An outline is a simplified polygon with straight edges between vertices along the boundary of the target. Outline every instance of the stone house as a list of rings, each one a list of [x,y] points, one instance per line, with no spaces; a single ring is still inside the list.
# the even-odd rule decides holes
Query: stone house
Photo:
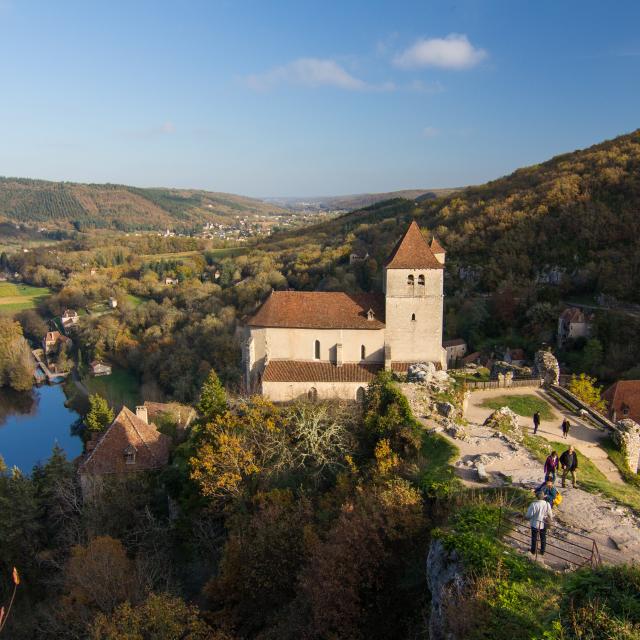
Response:
[[[585,314],[582,309],[575,307],[567,307],[560,315],[558,319],[558,331],[557,338],[558,346],[561,347],[565,344],[567,340],[582,337],[589,337],[593,318],[592,314]]]
[[[607,388],[603,394],[603,398],[607,404],[607,414],[610,420],[614,422],[625,419],[630,419],[637,423],[640,423],[640,380],[620,380]]]
[[[360,263],[365,261],[370,257],[367,251],[359,253],[357,252],[351,252],[349,259],[349,264],[351,265],[356,263]]]
[[[63,335],[58,331],[47,332],[43,340],[43,348],[45,355],[49,355],[58,351],[63,344],[69,346],[73,343],[71,339]]]
[[[447,367],[446,352],[442,345],[444,250],[435,242],[436,254],[425,240],[417,224],[413,221],[393,250],[384,267],[382,294],[350,294],[339,292],[274,291],[247,323],[243,343],[243,364],[245,383],[249,390],[257,390],[274,401],[289,401],[297,398],[357,400],[363,397],[366,386],[380,369],[406,371],[410,363],[430,362],[443,369]]]
[[[65,330],[73,327],[79,322],[79,318],[78,313],[74,310],[66,309],[61,317],[61,324]]]
[[[443,346],[446,351],[447,366],[450,368],[456,367],[458,363],[467,353],[467,345],[464,339],[459,338],[457,339],[448,340],[443,342]]]
[[[124,406],[108,427],[99,437],[95,443],[88,443],[86,452],[79,461],[78,470],[83,496],[90,497],[95,490],[99,490],[101,484],[105,477],[115,477],[138,472],[159,469],[168,464],[171,444],[171,438],[159,432],[155,424],[149,422],[147,408],[143,406],[136,407],[136,414]]]
[[[95,360],[90,363],[90,367],[91,373],[94,377],[98,377],[102,376],[111,375],[112,371],[112,367],[108,364],[100,361]]]

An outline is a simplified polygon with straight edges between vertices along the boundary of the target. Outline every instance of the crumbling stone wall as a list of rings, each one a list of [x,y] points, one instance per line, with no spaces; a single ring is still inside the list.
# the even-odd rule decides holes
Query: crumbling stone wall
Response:
[[[625,457],[631,470],[636,473],[640,471],[640,425],[630,419],[623,419],[616,423],[616,430],[613,435],[615,442],[619,446]]]
[[[534,359],[533,375],[539,377],[548,385],[554,384],[555,385],[559,384],[560,370],[558,362],[554,355],[549,351],[541,350],[536,352]]]

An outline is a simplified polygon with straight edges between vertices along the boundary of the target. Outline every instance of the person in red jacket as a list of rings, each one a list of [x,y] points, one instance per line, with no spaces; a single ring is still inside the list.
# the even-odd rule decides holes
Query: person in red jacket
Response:
[[[559,464],[559,460],[557,452],[554,449],[547,458],[544,465],[544,471],[545,479],[551,477],[554,483],[556,479],[556,474]]]

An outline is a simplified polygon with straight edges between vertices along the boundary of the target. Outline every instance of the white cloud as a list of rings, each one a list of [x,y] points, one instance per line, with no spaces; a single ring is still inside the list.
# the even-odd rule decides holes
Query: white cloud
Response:
[[[410,47],[395,57],[394,62],[397,66],[405,68],[427,67],[428,66],[459,70],[474,67],[488,56],[485,50],[474,47],[469,41],[466,35],[453,33],[443,38],[420,39]]]
[[[432,138],[438,135],[439,131],[438,129],[432,126],[428,126],[423,129],[423,136],[427,138]]]
[[[246,79],[247,85],[254,90],[265,91],[282,84],[288,84],[313,88],[328,86],[353,91],[378,90],[387,91],[395,89],[393,83],[385,83],[381,85],[371,85],[349,73],[346,69],[332,59],[300,58],[285,65],[274,68],[262,74],[249,75]]]

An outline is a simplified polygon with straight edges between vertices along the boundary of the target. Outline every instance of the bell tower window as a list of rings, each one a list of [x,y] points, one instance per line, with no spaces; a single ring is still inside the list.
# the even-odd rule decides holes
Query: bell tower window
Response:
[[[421,273],[418,277],[418,284],[419,286],[424,287],[425,285],[425,276],[422,274]]]
[[[413,286],[414,284],[414,275],[410,274],[411,275],[408,275],[407,283],[409,286]]]
[[[412,313],[411,317],[411,321],[416,321],[416,317],[415,313]]]
[[[366,356],[366,349],[365,345],[361,345],[361,351],[360,356],[361,354],[361,360],[365,360]]]
[[[316,340],[314,344],[314,358],[317,360],[321,359],[320,358],[320,341]]]

